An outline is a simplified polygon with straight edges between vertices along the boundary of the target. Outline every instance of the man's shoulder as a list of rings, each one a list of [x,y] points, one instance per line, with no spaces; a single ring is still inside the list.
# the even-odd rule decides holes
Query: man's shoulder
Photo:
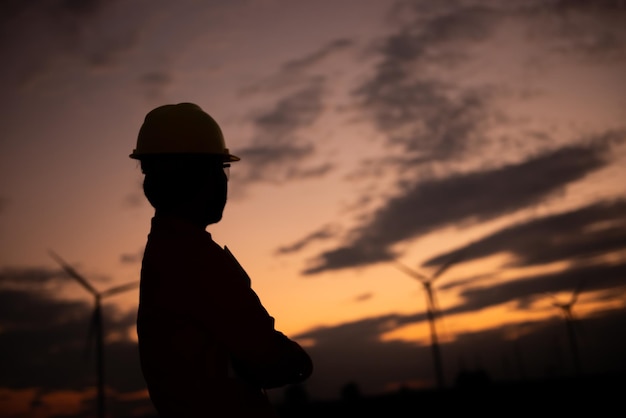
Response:
[[[168,220],[153,219],[152,227],[148,236],[143,259],[143,267],[153,271],[158,271],[162,273],[171,274],[175,271],[187,274],[199,268],[208,261],[215,262],[223,257],[223,251],[212,239],[209,233],[192,229]]]

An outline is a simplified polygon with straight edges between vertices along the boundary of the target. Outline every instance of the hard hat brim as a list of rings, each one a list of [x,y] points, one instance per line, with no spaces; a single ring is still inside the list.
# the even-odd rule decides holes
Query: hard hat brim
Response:
[[[157,157],[175,157],[194,156],[198,156],[203,154],[191,153],[137,153],[136,151],[128,156],[132,159],[140,160],[144,158]],[[231,154],[211,154],[207,153],[206,156],[213,156],[222,157],[224,162],[236,162],[241,160],[241,158]]]

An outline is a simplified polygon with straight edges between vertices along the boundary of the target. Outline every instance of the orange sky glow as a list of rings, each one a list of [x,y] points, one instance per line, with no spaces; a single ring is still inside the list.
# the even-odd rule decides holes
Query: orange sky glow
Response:
[[[0,356],[16,362],[0,379],[1,417],[80,415],[93,408],[94,386],[89,363],[71,365],[63,378],[64,363],[83,353],[93,298],[62,272],[47,251],[56,251],[99,290],[138,280],[142,254],[153,211],[141,193],[142,176],[137,162],[128,158],[146,112],[165,103],[195,102],[220,122],[229,150],[243,159],[232,165],[227,208],[221,222],[208,228],[217,243],[228,246],[252,278],[252,284],[280,330],[309,348],[317,367],[306,388],[314,398],[334,398],[347,381],[357,381],[365,393],[377,393],[401,386],[433,384],[425,293],[420,282],[394,266],[395,259],[427,277],[456,255],[464,255],[432,284],[443,316],[438,323],[448,382],[453,381],[461,357],[487,351],[482,363],[496,379],[512,378],[490,359],[507,355],[510,341],[526,344],[529,372],[539,376],[555,361],[540,344],[557,340],[567,350],[563,319],[551,296],[566,303],[579,283],[585,284],[573,311],[596,340],[584,348],[595,354],[588,367],[599,372],[626,347],[626,340],[611,345],[601,340],[626,320],[626,83],[626,7],[623,2],[535,1],[492,2],[488,1],[430,2],[422,0],[219,1],[84,2],[83,6],[55,0],[2,4],[0,48],[5,59],[0,75],[4,95],[0,123],[0,306]],[[107,328],[107,352],[111,409],[138,416],[150,410],[134,351],[136,344],[134,321],[139,292],[133,290],[104,299]],[[29,373],[47,366],[45,376],[29,379],[19,375],[18,366]]]

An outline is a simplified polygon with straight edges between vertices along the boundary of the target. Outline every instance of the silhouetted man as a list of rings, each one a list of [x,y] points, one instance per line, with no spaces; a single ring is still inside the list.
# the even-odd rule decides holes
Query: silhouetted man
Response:
[[[194,417],[271,417],[275,414],[263,390],[301,382],[310,376],[312,369],[311,359],[299,345],[274,329],[274,320],[263,307],[251,286],[249,277],[226,247],[220,248],[205,229],[208,225],[220,221],[227,197],[228,166],[239,158],[229,153],[218,124],[198,106],[189,102],[159,107],[148,113],[138,135],[137,146],[130,157],[140,160],[144,177],[144,192],[155,212],[142,263],[140,297],[137,325],[141,365],[151,399],[161,417],[189,418]]]

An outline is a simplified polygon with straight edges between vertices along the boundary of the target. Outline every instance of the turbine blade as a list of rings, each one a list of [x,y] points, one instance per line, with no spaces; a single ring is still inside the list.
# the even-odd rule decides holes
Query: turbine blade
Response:
[[[105,297],[120,293],[137,288],[139,285],[139,281],[134,281],[136,282],[133,282],[111,288],[101,293],[101,297]]]
[[[461,260],[464,256],[464,252],[459,252],[447,262],[442,265],[434,274],[431,279],[434,280],[438,278],[453,265]]]
[[[57,254],[50,250],[49,255],[58,262],[69,276],[73,278],[81,284],[84,288],[95,296],[99,293],[93,288],[85,278],[79,274],[68,264],[59,256]]]
[[[544,294],[551,298],[553,301],[553,306],[560,307],[561,307],[562,304],[560,302],[554,295],[548,292],[544,292]]]
[[[397,268],[405,273],[410,276],[420,281],[421,282],[425,282],[430,280],[429,278],[412,269],[408,267],[396,260],[394,260],[394,264]]]

